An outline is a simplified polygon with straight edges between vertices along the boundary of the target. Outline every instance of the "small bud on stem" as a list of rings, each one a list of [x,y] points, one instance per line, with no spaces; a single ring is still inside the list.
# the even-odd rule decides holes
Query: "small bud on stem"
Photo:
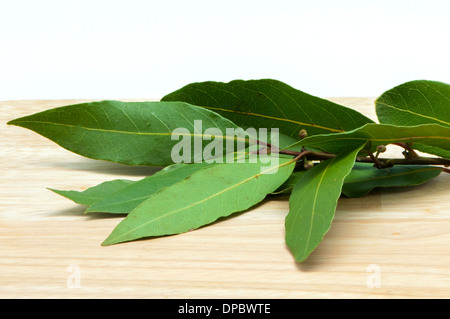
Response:
[[[308,160],[308,162],[307,160],[304,164],[304,168],[307,170],[311,169],[314,165],[313,161]]]
[[[299,139],[303,139],[307,137],[308,135],[307,131],[305,129],[301,129],[299,132]]]
[[[377,152],[382,153],[386,152],[387,149],[385,145],[378,145],[376,149]]]

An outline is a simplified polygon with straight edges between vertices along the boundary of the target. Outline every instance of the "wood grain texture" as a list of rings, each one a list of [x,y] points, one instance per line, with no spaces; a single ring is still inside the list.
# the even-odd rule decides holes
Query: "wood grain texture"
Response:
[[[104,215],[83,215],[83,208],[49,191],[46,187],[71,190],[81,190],[107,180],[119,178],[138,179],[154,172],[154,168],[133,167],[83,158],[26,129],[5,125],[8,120],[50,108],[84,101],[77,100],[0,101],[0,163],[2,177],[0,181],[0,298],[448,298],[450,294],[450,220],[449,194],[450,174],[444,174],[420,186],[386,191],[375,191],[366,197],[353,199],[341,198],[331,230],[306,262],[297,264],[284,243],[284,219],[288,211],[288,197],[270,198],[249,211],[184,234],[103,247],[101,243],[123,217]],[[375,120],[374,98],[336,98],[330,100],[352,107]],[[373,287],[374,271],[379,271],[379,287]],[[79,282],[73,281],[74,270],[79,272]]]

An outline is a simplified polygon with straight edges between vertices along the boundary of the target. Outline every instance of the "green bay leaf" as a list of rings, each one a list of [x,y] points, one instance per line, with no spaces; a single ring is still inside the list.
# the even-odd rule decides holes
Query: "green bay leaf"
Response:
[[[185,164],[183,163],[170,165],[158,171],[152,175],[136,181],[119,179],[105,182],[82,191],[73,191],[50,189],[54,192],[71,200],[79,204],[89,206],[85,213],[99,212],[117,214],[128,214],[137,206],[155,193],[166,187],[178,182],[199,170],[210,166],[229,161],[233,162],[250,161],[251,157],[248,149],[234,152],[232,158],[228,158],[227,155],[216,162],[206,162]]]
[[[171,154],[172,149],[184,137],[191,139],[190,162],[202,160],[201,155],[205,145],[211,142],[204,137],[214,139],[214,135],[205,133],[210,127],[223,132],[222,136],[215,137],[226,139],[226,129],[237,129],[236,125],[216,113],[206,109],[181,102],[133,102],[111,101],[101,101],[71,105],[55,108],[13,120],[7,123],[29,129],[49,139],[70,151],[89,158],[104,160],[131,165],[166,166],[174,163]],[[185,133],[178,135],[179,139],[172,139],[173,130],[182,128]],[[194,152],[195,144],[194,138],[200,139],[200,152]]]
[[[267,195],[279,187],[292,173],[295,163],[290,159],[280,157],[278,163],[274,165],[269,165],[260,161],[253,163],[226,163],[214,165],[196,172],[179,182],[167,187],[156,193],[138,206],[121,222],[117,226],[102,245],[109,245],[146,237],[159,236],[182,233],[211,223],[222,217],[228,216],[236,212],[243,211],[262,201]]]
[[[235,80],[228,83],[209,81],[189,84],[182,88],[163,97],[161,101],[182,101],[212,110],[231,120],[236,124],[242,127],[271,128],[279,128],[280,133],[297,138],[299,131],[304,128],[310,135],[341,132],[351,130],[373,121],[355,110],[346,107],[318,97],[300,91],[282,82],[271,79],[262,79],[258,80]]]
[[[401,84],[385,92],[375,101],[376,113],[380,123],[397,125],[402,126],[411,126],[423,124],[438,124],[443,126],[450,127],[450,85],[446,83],[436,81],[420,80],[416,80]]]
[[[354,148],[364,142],[368,142],[365,150],[373,152],[377,145],[384,145],[401,142],[406,143],[418,143],[432,147],[432,154],[448,158],[450,158],[450,127],[446,127],[436,124],[426,124],[414,126],[400,126],[370,123],[352,131],[332,134],[325,134],[308,137],[300,141],[293,144],[289,148],[301,146],[310,146],[332,153],[336,154],[348,151]]]
[[[340,196],[345,177],[349,174],[354,164],[355,159],[362,146],[351,151],[344,153],[323,162],[306,171],[302,178],[296,184],[289,198],[289,212],[286,217],[285,224],[286,233],[285,237],[286,243],[289,248],[298,262],[304,261],[320,243],[330,228],[335,213],[337,202]]]
[[[375,101],[376,113],[380,123],[402,126],[412,126],[424,124],[436,124],[450,128],[450,85],[446,83],[435,81],[417,80],[404,83],[385,92]],[[419,142],[414,145],[415,149],[428,153],[450,158],[450,152],[443,152],[437,148],[431,145],[425,145]]]
[[[341,192],[348,197],[360,197],[366,195],[372,190],[376,188],[401,187],[419,185],[436,177],[442,172],[441,168],[432,166],[416,165],[398,166],[382,169],[373,168],[373,164],[367,163],[356,163],[350,173],[346,178]]]
[[[426,165],[411,165],[403,166],[399,165],[392,167],[381,169],[377,169],[370,163],[355,163],[351,171],[347,176],[344,181],[342,192],[346,197],[361,197],[366,195],[371,191],[376,188],[403,187],[419,185],[436,177],[441,173],[442,169],[438,167]],[[294,171],[291,175],[273,194],[290,194],[295,186],[307,171],[301,170],[299,171]]]

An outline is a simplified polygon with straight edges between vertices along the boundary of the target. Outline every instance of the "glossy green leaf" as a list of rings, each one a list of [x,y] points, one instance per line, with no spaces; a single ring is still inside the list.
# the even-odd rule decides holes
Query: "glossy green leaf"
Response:
[[[136,181],[119,179],[105,182],[82,191],[70,191],[50,189],[56,193],[70,199],[76,203],[89,206],[85,213],[100,212],[118,214],[128,214],[138,205],[158,191],[179,181],[187,177],[193,173],[216,163],[200,162],[202,163],[180,164],[173,164],[162,169],[152,175]],[[248,150],[243,150],[234,152],[233,161],[237,161],[241,158],[245,158],[248,162],[249,153]],[[221,161],[226,161],[226,157]]]
[[[406,143],[419,143],[434,147],[433,155],[444,156],[450,152],[450,127],[445,127],[435,124],[427,124],[415,126],[397,126],[385,124],[374,124],[367,124],[362,127],[349,132],[319,135],[308,137],[288,147],[303,146],[310,146],[321,149],[328,152],[336,154],[348,151],[365,142],[369,142],[365,148],[367,150],[374,151],[377,145],[384,145],[401,142]]]
[[[112,194],[134,183],[134,181],[130,180],[120,179],[104,182],[100,184],[89,188],[83,191],[63,190],[52,189],[50,188],[48,189],[60,195],[69,199],[78,204],[89,206],[101,200],[107,196],[107,195]]]
[[[298,90],[280,81],[269,79],[259,80],[235,80],[228,83],[216,82],[207,82],[193,83],[163,97],[162,101],[181,101],[204,107],[214,111],[229,119],[241,127],[248,127],[279,128],[279,132],[296,138],[300,129],[306,129],[309,135],[341,132],[351,130],[373,121],[354,110],[321,98],[313,96]]]
[[[432,166],[422,165],[395,166],[390,168],[380,169],[375,168],[372,163],[355,163],[351,171],[347,176],[344,181],[342,192],[346,197],[359,197],[367,195],[371,191],[376,188],[402,187],[419,185],[437,176],[442,172],[441,168]],[[273,194],[290,194],[295,186],[307,171],[301,170],[299,171],[294,171],[291,175]]]
[[[218,219],[249,208],[261,201],[270,193],[280,186],[291,174],[295,164],[292,160],[280,157],[278,164],[269,165],[259,161],[255,163],[227,163],[214,165],[196,172],[185,179],[161,190],[139,205],[118,225],[102,245],[109,245],[145,237],[158,236],[182,233],[212,223]]]
[[[372,190],[376,188],[401,187],[419,185],[439,175],[442,170],[438,167],[419,165],[395,166],[390,168],[380,169],[374,168],[372,163],[356,163],[351,172],[346,178],[341,192],[348,197],[360,197],[366,195]]]
[[[438,124],[446,127],[450,127],[450,85],[442,82],[422,80],[417,80],[404,83],[385,92],[375,101],[377,117],[381,123],[403,126],[411,126],[425,124]],[[433,146],[418,143],[413,146],[420,151],[434,154],[436,151]],[[450,157],[450,152],[443,152],[438,150],[440,156]]]
[[[422,80],[417,80],[404,83],[385,92],[375,101],[376,109],[376,113],[380,123],[404,126],[411,126],[423,124],[438,124],[444,126],[450,127],[450,85],[442,82]]]
[[[111,161],[131,165],[165,166],[173,163],[171,151],[185,136],[191,140],[190,162],[201,160],[203,146],[211,142],[205,139],[205,135],[214,139],[212,134],[204,133],[210,128],[218,129],[223,133],[221,137],[226,137],[226,128],[234,129],[238,127],[230,121],[213,112],[206,109],[181,102],[138,102],[100,101],[59,107],[13,120],[8,123],[30,129],[55,142],[70,151],[90,158]],[[172,132],[178,128],[182,128],[186,133],[178,135],[178,139],[172,139]],[[196,147],[195,137],[200,140],[200,147]],[[194,149],[201,149],[195,153]]]
[[[202,163],[182,164],[176,164],[169,166],[162,170],[150,176],[130,184],[118,191],[113,193],[105,194],[105,197],[90,206],[85,213],[94,212],[121,213],[128,214],[136,207],[157,192],[186,178],[195,172],[215,164],[203,162]]]
[[[295,186],[290,196],[289,203],[289,212],[286,217],[285,224],[286,231],[285,240],[296,260],[300,262],[304,261],[319,244],[330,228],[335,213],[337,202],[340,196],[345,177],[349,174],[354,164],[355,159],[362,146],[351,151],[344,153],[322,162],[306,172]]]

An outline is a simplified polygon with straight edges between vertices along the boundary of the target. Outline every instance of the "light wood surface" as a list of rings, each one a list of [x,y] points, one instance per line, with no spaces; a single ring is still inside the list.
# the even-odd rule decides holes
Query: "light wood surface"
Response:
[[[123,218],[106,215],[83,215],[84,208],[49,191],[47,187],[71,190],[81,190],[105,181],[119,178],[138,179],[154,172],[153,168],[131,167],[81,157],[26,129],[5,125],[8,120],[58,106],[75,103],[81,100],[0,101],[0,161],[1,169],[0,192],[0,298],[446,298],[450,297],[450,215],[449,198],[450,174],[443,174],[421,186],[385,191],[375,191],[368,196],[357,199],[340,198],[332,227],[322,243],[306,262],[299,264],[294,261],[284,242],[284,219],[288,211],[288,197],[272,198],[248,211],[194,231],[179,235],[101,247],[101,243]],[[372,98],[336,98],[331,100],[347,105],[376,120]]]

